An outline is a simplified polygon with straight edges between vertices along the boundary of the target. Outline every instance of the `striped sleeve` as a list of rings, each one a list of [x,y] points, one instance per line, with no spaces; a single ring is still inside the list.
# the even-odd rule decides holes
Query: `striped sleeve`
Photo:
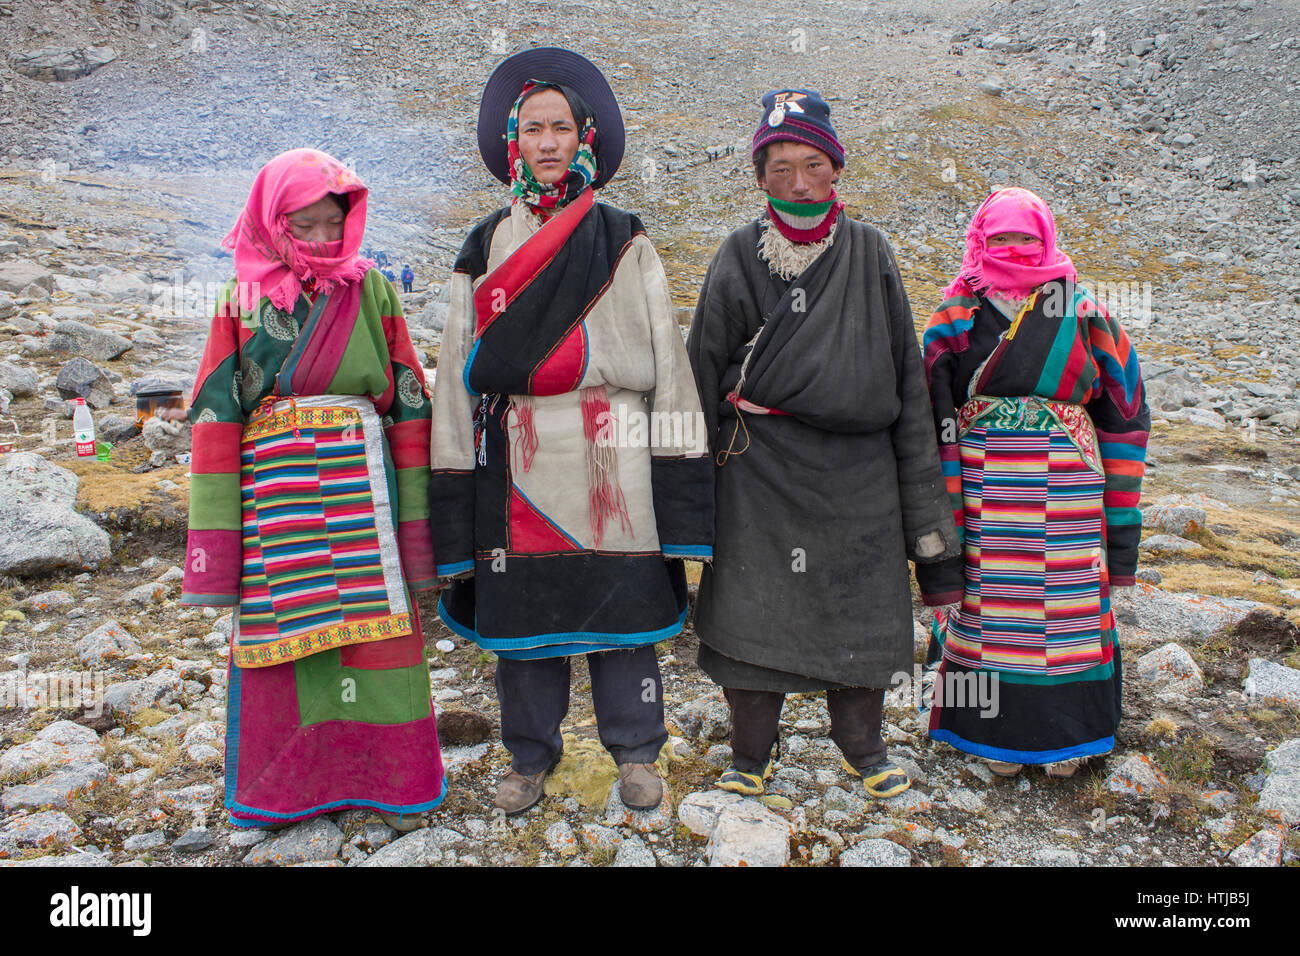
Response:
[[[221,291],[191,400],[190,419],[193,424],[189,520],[182,598],[182,604],[229,606],[239,604],[242,550],[240,479],[240,448],[244,417],[238,398],[237,374],[240,360],[240,333],[239,308],[234,298],[235,280],[231,280]]]
[[[1141,530],[1139,504],[1150,421],[1137,355],[1123,327],[1102,305],[1089,298],[1076,309],[1087,332],[1089,349],[1099,373],[1087,408],[1096,428],[1105,477],[1104,500],[1109,579],[1112,586],[1129,586],[1134,584]]]
[[[942,475],[959,540],[964,543],[965,518],[962,491],[957,409],[964,384],[956,381],[957,355],[968,347],[968,338],[978,306],[978,298],[959,289],[959,294],[945,300],[927,323],[922,340],[926,377],[933,409]],[[961,600],[964,589],[964,563],[962,555],[942,561],[916,565],[917,581],[925,603],[930,606],[951,604]]]

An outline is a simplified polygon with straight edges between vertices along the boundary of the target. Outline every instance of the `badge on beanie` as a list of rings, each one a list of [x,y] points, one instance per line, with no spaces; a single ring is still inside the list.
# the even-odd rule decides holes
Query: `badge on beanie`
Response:
[[[789,91],[777,95],[774,107],[767,120],[769,126],[774,128],[779,126],[784,122],[787,112],[793,111],[801,113],[805,112],[799,101],[805,98],[805,94],[799,92]]]

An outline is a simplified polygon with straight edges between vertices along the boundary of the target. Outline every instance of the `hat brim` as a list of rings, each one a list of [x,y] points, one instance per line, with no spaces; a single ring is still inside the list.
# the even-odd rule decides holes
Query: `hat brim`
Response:
[[[508,185],[511,181],[506,139],[508,115],[528,79],[565,85],[577,91],[594,110],[598,134],[599,151],[597,155],[598,173],[592,188],[598,188],[611,180],[622,161],[625,145],[625,130],[622,116],[612,89],[597,66],[577,53],[561,48],[541,47],[523,51],[508,58],[498,65],[487,82],[480,106],[477,131],[478,144],[483,161],[494,177]]]

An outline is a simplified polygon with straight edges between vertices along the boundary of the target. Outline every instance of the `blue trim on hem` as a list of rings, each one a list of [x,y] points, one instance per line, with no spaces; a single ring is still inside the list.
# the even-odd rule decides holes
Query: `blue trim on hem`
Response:
[[[1004,762],[1036,765],[1062,761],[1080,757],[1090,757],[1108,753],[1114,749],[1114,735],[1070,747],[1047,751],[1029,751],[1000,748],[968,741],[949,730],[939,729],[929,731],[929,738],[947,743],[958,750],[981,758]]]
[[[499,651],[537,651],[528,658],[507,657],[510,659],[530,659],[606,650],[624,649],[655,643],[680,633],[690,607],[683,609],[676,622],[657,630],[624,634],[608,632],[559,632],[498,640],[485,639],[474,630],[465,627],[450,616],[440,597],[437,608],[440,619],[454,633],[502,656]],[[557,650],[560,647],[587,646],[588,650]],[[549,638],[546,644],[530,643]]]
[[[673,557],[694,558],[713,557],[713,546],[671,545],[661,545],[661,552],[666,556]]]
[[[435,572],[439,577],[455,575],[474,568],[474,562],[472,559],[445,565],[436,565]]]
[[[247,807],[233,800],[227,800],[225,804],[226,809],[260,814],[268,819],[260,821],[254,820],[244,820],[231,816],[231,826],[242,829],[265,829],[265,823],[289,820],[305,820],[317,815],[335,810],[363,807],[396,814],[413,814],[426,812],[434,809],[442,803],[448,792],[448,779],[444,769],[441,790],[439,796],[433,800],[413,805],[398,805],[369,800],[343,800],[335,801],[292,814],[284,814]]]

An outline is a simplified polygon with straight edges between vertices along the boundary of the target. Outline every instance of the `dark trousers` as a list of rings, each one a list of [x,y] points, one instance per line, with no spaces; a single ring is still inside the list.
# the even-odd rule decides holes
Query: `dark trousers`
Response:
[[[862,771],[886,758],[886,747],[881,736],[884,689],[847,688],[827,690],[827,700],[831,723],[831,738],[854,768]],[[744,772],[755,772],[765,764],[778,738],[780,717],[785,697],[784,693],[773,691],[758,691],[723,688],[732,713],[731,747],[733,767]]]
[[[403,291],[407,293],[412,292],[412,282],[403,281]]]
[[[591,680],[591,691],[600,740],[617,763],[654,763],[668,737],[664,722],[662,683],[653,644],[634,649],[586,654]],[[571,663],[569,657],[535,660],[497,659],[495,679],[501,714],[502,741],[512,755],[512,769],[530,775],[549,769],[559,760],[562,752],[560,725],[569,710]]]

